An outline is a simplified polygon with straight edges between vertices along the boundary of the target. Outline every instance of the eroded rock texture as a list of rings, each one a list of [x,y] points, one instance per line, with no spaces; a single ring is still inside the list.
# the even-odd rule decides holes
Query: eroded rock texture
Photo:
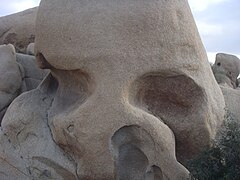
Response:
[[[2,122],[2,131],[0,131],[0,169],[1,179],[5,180],[12,179],[76,179],[75,174],[75,165],[71,159],[55,144],[52,138],[50,129],[48,127],[48,109],[50,108],[52,101],[52,95],[56,89],[57,84],[49,75],[43,82],[44,86],[19,96],[10,106]]]
[[[0,44],[12,44],[16,47],[16,52],[25,53],[26,53],[26,49],[29,43],[30,43],[34,42],[35,36],[35,22],[36,18],[37,8],[33,8],[25,11],[6,16],[0,18]]]
[[[220,89],[215,81],[209,65],[187,1],[125,0],[121,1],[107,0],[72,0],[68,1],[58,0],[42,0],[39,9],[37,18],[35,50],[38,64],[41,68],[51,68],[51,73],[37,89],[24,94],[19,97],[12,103],[3,120],[2,126],[1,149],[4,157],[22,158],[25,164],[21,166],[13,161],[7,163],[3,160],[0,169],[14,164],[26,176],[39,178],[43,175],[51,178],[64,179],[66,174],[74,179],[119,179],[123,180],[156,179],[167,179],[176,180],[188,178],[188,172],[180,163],[195,155],[210,145],[218,127],[222,123],[224,112],[224,100]],[[10,168],[4,175],[9,178],[13,172]],[[29,172],[25,169],[33,169],[37,168],[38,175],[33,171]],[[31,144],[31,152],[27,147]]]

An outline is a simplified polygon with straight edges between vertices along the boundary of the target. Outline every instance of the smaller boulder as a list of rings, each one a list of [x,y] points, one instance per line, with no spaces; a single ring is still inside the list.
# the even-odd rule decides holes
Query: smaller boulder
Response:
[[[27,91],[34,89],[38,86],[38,85],[43,79],[47,74],[50,71],[48,70],[43,70],[38,67],[36,63],[36,59],[35,56],[18,53],[16,53],[16,60],[19,64],[23,70],[24,72],[23,79],[25,82],[27,86]]]
[[[227,86],[235,89],[237,86],[237,78],[240,72],[240,59],[233,55],[221,53],[218,53],[216,56],[216,60],[212,68],[214,75],[218,83],[224,86]]]
[[[21,86],[22,84],[22,74],[18,64],[16,60],[16,56],[15,49],[13,45],[9,44],[10,45],[0,45],[0,96],[0,122],[6,110],[9,105],[13,100],[15,98],[19,95]]]
[[[40,69],[37,65],[35,56],[16,53],[13,45],[9,44],[10,45],[0,45],[0,71],[1,75],[0,78],[0,123],[8,107],[15,98],[25,91],[29,91],[36,88],[47,74],[49,70],[44,70]]]
[[[236,120],[240,118],[240,110],[239,112],[240,106],[240,90],[238,89],[239,83],[239,79],[237,79],[239,75],[240,71],[240,60],[236,56],[228,54],[218,53],[216,56],[216,60],[213,66],[212,67],[213,73],[218,83],[219,84],[223,94],[226,106],[226,107],[231,114],[232,117]]]
[[[35,55],[34,50],[34,43],[30,43],[27,47],[26,53],[29,55],[33,55],[34,56]]]
[[[0,18],[0,44],[12,44],[16,47],[16,52],[22,53],[26,53],[26,51],[28,44],[34,42],[35,38],[35,22],[38,8],[36,7],[34,8],[28,9],[24,11],[9,15],[1,17]]]

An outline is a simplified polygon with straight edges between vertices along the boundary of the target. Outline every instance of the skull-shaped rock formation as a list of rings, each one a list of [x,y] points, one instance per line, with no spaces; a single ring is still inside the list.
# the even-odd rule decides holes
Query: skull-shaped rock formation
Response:
[[[43,68],[51,68],[51,73],[37,89],[21,96],[12,104],[3,120],[2,126],[3,132],[12,144],[22,148],[17,153],[29,158],[26,164],[36,161],[36,155],[42,166],[38,168],[42,175],[47,170],[47,175],[55,175],[63,179],[65,174],[59,174],[62,170],[80,179],[184,179],[188,178],[188,172],[177,160],[175,156],[182,162],[191,157],[210,145],[223,118],[225,105],[221,91],[214,78],[192,16],[187,0],[157,1],[153,0],[145,1],[124,0],[120,1],[108,0],[50,0],[42,0],[38,11],[35,50],[39,66]],[[28,108],[24,115],[20,112],[13,113],[14,107],[23,103],[22,108]],[[26,150],[31,141],[35,146],[31,152]],[[46,150],[37,155],[38,149],[47,144]],[[36,133],[30,133],[29,127],[36,128]],[[56,149],[56,155],[51,158],[52,148]],[[41,124],[42,130],[37,126],[37,122]],[[29,105],[25,106],[27,99]]]

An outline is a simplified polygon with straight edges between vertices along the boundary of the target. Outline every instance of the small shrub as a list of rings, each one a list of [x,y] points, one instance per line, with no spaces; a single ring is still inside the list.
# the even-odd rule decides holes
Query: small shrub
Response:
[[[240,125],[239,121],[235,118],[227,111],[222,129],[219,132],[216,139],[215,139],[211,148],[203,152],[198,156],[192,160],[187,163],[187,167],[191,174],[191,179],[206,180],[240,180]]]

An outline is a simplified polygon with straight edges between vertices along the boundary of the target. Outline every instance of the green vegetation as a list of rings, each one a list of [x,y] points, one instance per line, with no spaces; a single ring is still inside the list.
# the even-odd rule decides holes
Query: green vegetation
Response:
[[[188,162],[187,167],[191,174],[191,179],[206,180],[240,180],[240,121],[236,120],[236,118],[233,118],[229,112],[227,112],[225,118],[224,122],[223,127],[218,134],[213,144],[212,148],[203,152],[199,156],[192,160]]]

